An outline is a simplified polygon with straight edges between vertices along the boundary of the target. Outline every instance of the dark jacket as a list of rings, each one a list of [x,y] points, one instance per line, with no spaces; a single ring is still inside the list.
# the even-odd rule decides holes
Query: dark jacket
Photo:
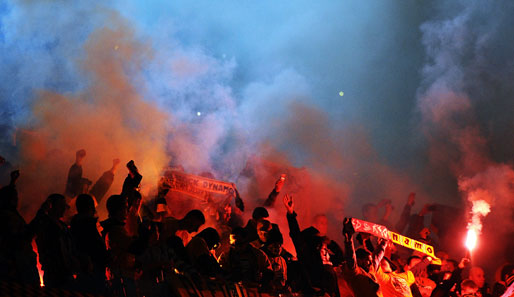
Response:
[[[85,215],[77,214],[71,219],[71,232],[78,254],[81,266],[81,270],[80,273],[93,274],[101,274],[105,276],[105,269],[107,261],[107,255],[105,243],[97,228],[97,218],[84,216]]]
[[[31,224],[36,229],[36,242],[39,254],[39,261],[44,272],[44,279],[45,285],[52,287],[59,287],[64,286],[73,281],[73,275],[77,273],[78,267],[78,261],[75,256],[76,252],[68,226],[60,220],[56,220],[45,214],[39,213]]]

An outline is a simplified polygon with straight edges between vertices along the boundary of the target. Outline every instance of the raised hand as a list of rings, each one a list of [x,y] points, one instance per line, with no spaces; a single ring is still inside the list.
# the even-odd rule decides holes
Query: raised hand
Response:
[[[379,246],[382,245],[386,245],[388,242],[388,240],[384,238],[378,238],[378,239],[377,241]]]
[[[347,235],[349,239],[350,239],[355,232],[355,231],[352,224],[352,219],[350,218],[345,218],[343,222],[343,235]]]
[[[458,265],[459,268],[462,269],[466,268],[470,264],[471,260],[468,258],[462,258],[459,264]]]
[[[276,181],[275,186],[275,190],[276,192],[280,192],[284,184],[286,176],[286,174],[281,174],[280,178]]]
[[[235,198],[235,203],[236,207],[242,211],[243,213],[245,208],[244,203],[237,189],[235,184],[233,182],[232,184],[233,188],[235,192],[236,197]]]
[[[294,206],[293,197],[287,194],[286,194],[283,199],[284,204],[288,213],[291,214],[293,214],[294,210]]]

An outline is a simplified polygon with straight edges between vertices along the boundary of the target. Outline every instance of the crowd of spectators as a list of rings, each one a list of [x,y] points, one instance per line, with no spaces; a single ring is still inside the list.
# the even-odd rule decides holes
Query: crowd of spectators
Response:
[[[66,188],[63,194],[55,193],[49,195],[33,219],[28,224],[18,211],[18,194],[15,183],[20,176],[19,171],[11,171],[9,184],[0,189],[0,280],[31,285],[40,285],[36,250],[38,254],[45,286],[104,296],[177,296],[181,291],[174,289],[177,275],[190,279],[199,288],[209,282],[240,285],[273,296],[438,296],[501,296],[514,281],[514,264],[503,265],[499,278],[493,286],[485,282],[484,269],[471,265],[468,257],[452,260],[437,247],[441,264],[434,264],[433,258],[422,253],[399,248],[386,239],[373,237],[368,234],[355,232],[350,218],[345,218],[342,228],[343,246],[327,236],[328,220],[324,214],[314,216],[312,226],[300,226],[295,209],[296,202],[290,194],[283,195],[283,206],[286,210],[287,230],[270,220],[268,209],[282,207],[276,203],[285,182],[285,175],[279,178],[263,205],[255,208],[246,225],[243,220],[244,204],[238,192],[233,203],[229,201],[217,210],[216,224],[206,227],[206,209],[189,209],[183,217],[177,218],[169,215],[169,208],[175,207],[166,203],[166,190],[161,189],[155,199],[154,208],[144,204],[139,188],[143,177],[132,160],[126,164],[128,174],[119,193],[108,197],[105,203],[109,217],[100,222],[95,209],[111,187],[121,160],[114,160],[112,168],[106,171],[95,184],[82,176],[82,163],[87,153],[80,149],[76,154],[76,160],[69,170]],[[389,222],[393,203],[388,200],[362,206],[362,216],[364,220],[384,225],[391,229],[431,245],[438,246],[430,236],[430,228],[424,227],[424,216],[434,208],[428,204],[418,213],[411,214],[415,201],[415,194],[411,192],[396,225]],[[289,251],[284,248],[284,236],[289,236],[295,248]],[[379,216],[379,210],[383,210],[383,216]]]

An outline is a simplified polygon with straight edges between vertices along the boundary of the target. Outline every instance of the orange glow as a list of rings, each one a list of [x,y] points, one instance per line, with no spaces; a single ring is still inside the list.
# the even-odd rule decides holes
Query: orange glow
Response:
[[[469,251],[471,251],[476,247],[477,241],[477,234],[475,230],[471,229],[469,229],[467,235],[465,244]]]
[[[33,240],[32,243],[32,247],[34,252],[36,253],[37,257],[37,266],[40,282],[40,286],[42,287],[46,286],[44,285],[43,276],[44,272],[42,271],[40,262],[39,261],[39,255],[36,243],[35,244],[35,240]]]

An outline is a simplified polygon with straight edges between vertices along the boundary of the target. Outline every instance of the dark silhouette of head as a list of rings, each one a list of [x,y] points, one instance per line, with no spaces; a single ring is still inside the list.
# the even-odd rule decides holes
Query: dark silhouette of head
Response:
[[[188,233],[197,232],[200,227],[205,223],[205,217],[203,213],[199,210],[195,209],[190,211],[186,214],[186,215],[181,221],[181,223],[183,227]]]
[[[212,228],[213,227],[208,227],[200,232],[194,237],[200,237],[204,239],[210,251],[211,250],[215,249],[219,246],[220,242],[220,238],[219,234],[216,229]]]
[[[130,191],[130,192],[126,194],[128,204],[128,208],[133,207],[131,206],[137,205],[137,206],[141,203],[142,199],[142,196],[140,192],[135,190],[134,191]]]
[[[253,212],[252,214],[252,218],[257,221],[264,219],[269,217],[269,214],[265,207],[256,207]]]
[[[233,246],[237,248],[246,246],[247,242],[247,233],[245,229],[241,227],[237,227],[232,230],[232,231],[230,235],[230,244]]]
[[[47,203],[49,204],[48,215],[53,218],[55,219],[59,219],[63,217],[65,212],[68,207],[65,197],[63,195],[54,193],[47,197]]]
[[[120,195],[113,195],[108,198],[108,199],[106,203],[107,210],[108,210],[109,217],[120,221],[123,222],[126,220],[128,213],[128,205],[126,197],[124,197]]]
[[[81,149],[76,152],[76,163],[79,165],[81,165],[82,161],[85,157],[86,155],[86,151],[83,149]]]
[[[277,228],[272,228],[269,232],[265,246],[268,251],[271,255],[275,257],[279,256],[282,250],[283,241],[283,237],[279,229]]]
[[[76,202],[77,213],[89,216],[94,216],[95,212],[95,207],[94,200],[91,195],[87,194],[81,194],[77,197]]]
[[[366,271],[369,272],[371,268],[372,264],[372,260],[371,253],[363,248],[360,248],[356,250],[357,265]]]

